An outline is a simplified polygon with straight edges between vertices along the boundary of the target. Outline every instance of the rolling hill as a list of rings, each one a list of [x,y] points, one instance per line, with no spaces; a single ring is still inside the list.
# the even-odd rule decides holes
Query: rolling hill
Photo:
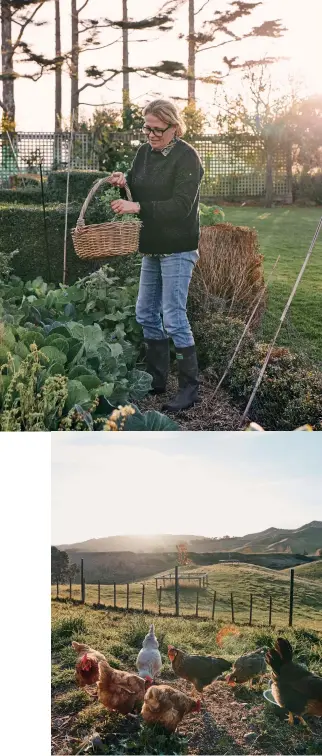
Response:
[[[138,535],[132,536],[122,535],[88,540],[81,543],[65,544],[56,547],[69,553],[76,552],[90,553],[99,552],[129,552],[150,554],[174,552],[178,543],[186,542],[189,552],[199,553],[236,552],[248,554],[253,553],[259,554],[284,553],[314,555],[322,546],[322,521],[313,521],[297,529],[282,529],[273,527],[261,532],[248,534],[241,537],[206,538],[201,536],[187,535]]]

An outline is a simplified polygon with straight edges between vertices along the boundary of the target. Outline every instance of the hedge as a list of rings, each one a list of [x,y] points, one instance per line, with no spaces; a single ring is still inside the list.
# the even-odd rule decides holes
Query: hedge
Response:
[[[14,273],[25,281],[41,276],[49,283],[42,206],[35,206],[3,205],[0,209],[0,252],[10,253],[17,248],[20,253],[13,258]],[[51,269],[51,282],[58,284],[62,281],[65,219],[65,207],[62,203],[46,207],[48,241]],[[79,213],[80,203],[71,203],[69,207],[68,220],[67,253],[68,284],[72,283],[79,277],[86,275],[94,269],[97,263],[86,262],[78,258],[74,251],[70,231],[75,226]],[[139,255],[122,256],[107,259],[115,270],[116,274],[123,279],[128,275],[138,275]]]
[[[95,181],[110,174],[100,171],[89,170],[85,171],[70,171],[69,188],[69,201],[79,200],[83,203]],[[54,171],[48,174],[47,189],[48,199],[52,201],[65,202],[66,198],[67,182],[67,171]]]
[[[6,189],[0,188],[0,205],[3,203],[13,205],[13,204],[28,205],[42,204],[42,194],[40,188],[32,188]],[[46,188],[45,190],[45,199],[46,197]]]

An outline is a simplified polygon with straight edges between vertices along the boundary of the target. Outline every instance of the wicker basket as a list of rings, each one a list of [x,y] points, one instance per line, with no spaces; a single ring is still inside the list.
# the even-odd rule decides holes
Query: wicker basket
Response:
[[[140,229],[142,225],[140,221],[130,222],[123,222],[115,221],[85,226],[85,222],[84,217],[87,209],[94,195],[103,184],[108,183],[108,176],[97,181],[91,189],[83,205],[75,229],[71,231],[75,252],[81,258],[99,258],[118,255],[125,255],[137,252],[139,243],[139,239]],[[124,187],[128,201],[132,201],[132,197],[129,189],[126,183]]]

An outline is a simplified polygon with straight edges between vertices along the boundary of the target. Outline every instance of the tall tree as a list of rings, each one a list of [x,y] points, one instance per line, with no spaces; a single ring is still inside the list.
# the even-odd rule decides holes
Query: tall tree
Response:
[[[14,86],[13,60],[14,50],[12,39],[12,9],[9,4],[5,0],[1,0],[1,52],[2,72],[1,76],[2,82],[2,99],[0,102],[3,112],[2,119],[2,124],[3,130],[11,130],[15,128],[15,109]]]
[[[219,84],[226,77],[233,68],[240,68],[265,62],[269,63],[273,59],[249,60],[239,64],[237,56],[230,59],[226,56],[222,59],[227,70],[223,71],[212,71],[209,75],[196,77],[196,56],[206,51],[216,49],[232,43],[239,43],[248,38],[257,37],[269,37],[276,38],[282,36],[285,29],[278,20],[266,21],[259,26],[252,28],[250,32],[241,34],[236,34],[231,27],[236,22],[252,14],[253,10],[264,3],[260,2],[245,2],[241,0],[234,0],[230,3],[231,9],[224,11],[215,10],[213,18],[202,23],[198,32],[195,28],[196,16],[213,0],[207,0],[196,8],[195,0],[188,0],[188,67],[187,71],[188,85],[188,104],[195,103],[196,99],[196,81]],[[177,7],[183,5],[183,0],[178,0]],[[181,33],[178,38],[182,39],[186,36]],[[170,5],[166,4],[165,9]]]
[[[196,83],[195,76],[195,58],[196,54],[195,47],[195,21],[194,0],[189,0],[188,35],[188,101],[188,105],[195,102],[195,87]]]
[[[49,59],[44,55],[35,53],[24,39],[26,29],[31,26],[42,26],[45,22],[35,20],[35,16],[48,0],[8,0],[0,0],[1,26],[1,53],[2,69],[0,77],[2,84],[2,98],[0,102],[3,112],[3,122],[8,130],[15,130],[15,108],[14,83],[17,78],[24,78],[36,81],[40,78],[45,70],[55,69],[55,59]],[[17,72],[15,65],[16,61],[26,66],[24,72]],[[30,63],[35,64],[35,69],[30,71]],[[14,30],[17,26],[17,34],[14,39]]]
[[[175,0],[168,12],[159,12],[154,16],[141,19],[137,21],[128,18],[127,4],[126,0],[122,0],[122,17],[119,21],[108,18],[97,20],[82,21],[82,27],[81,32],[86,32],[88,36],[82,50],[90,49],[87,45],[95,43],[97,47],[110,47],[119,42],[118,37],[107,45],[102,46],[98,38],[99,30],[109,28],[118,30],[122,32],[123,54],[122,65],[118,67],[112,66],[105,69],[100,69],[94,65],[88,67],[85,72],[87,79],[78,91],[78,96],[88,88],[101,88],[120,74],[123,79],[123,92],[122,96],[124,121],[128,120],[128,106],[126,109],[126,101],[130,102],[130,84],[129,77],[131,73],[137,73],[143,77],[158,76],[165,78],[172,78],[179,71],[181,75],[186,70],[182,63],[171,61],[163,61],[155,66],[135,67],[129,66],[129,32],[157,29],[162,32],[171,29],[174,21],[173,14],[176,4]],[[147,42],[149,39],[137,39],[133,42]]]
[[[62,128],[62,63],[58,62],[55,69],[55,132],[60,132]],[[61,53],[61,30],[60,7],[60,0],[55,0],[55,50],[56,58],[61,61],[62,54]]]
[[[67,552],[59,550],[55,547],[51,547],[51,578],[52,582],[57,581],[63,583],[70,579],[73,579],[78,572],[79,572],[79,568],[76,564],[71,562]]]
[[[123,19],[124,25],[122,32],[123,50],[122,66],[123,70],[122,105],[123,103],[123,122],[125,119],[125,115],[130,105],[130,93],[129,70],[129,32],[127,24],[128,24],[128,13],[127,0],[122,0]]]

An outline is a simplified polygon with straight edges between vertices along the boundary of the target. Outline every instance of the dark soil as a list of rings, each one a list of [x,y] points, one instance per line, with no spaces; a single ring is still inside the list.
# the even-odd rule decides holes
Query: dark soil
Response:
[[[200,376],[200,401],[193,407],[176,415],[167,413],[179,426],[181,430],[188,431],[232,431],[241,430],[241,415],[238,410],[232,405],[231,400],[224,391],[219,390],[214,399],[213,397],[215,385],[211,385],[205,376]],[[161,412],[163,404],[175,396],[178,386],[176,375],[171,375],[169,379],[167,391],[165,395],[157,396],[146,396],[138,405],[141,411],[154,410]]]

